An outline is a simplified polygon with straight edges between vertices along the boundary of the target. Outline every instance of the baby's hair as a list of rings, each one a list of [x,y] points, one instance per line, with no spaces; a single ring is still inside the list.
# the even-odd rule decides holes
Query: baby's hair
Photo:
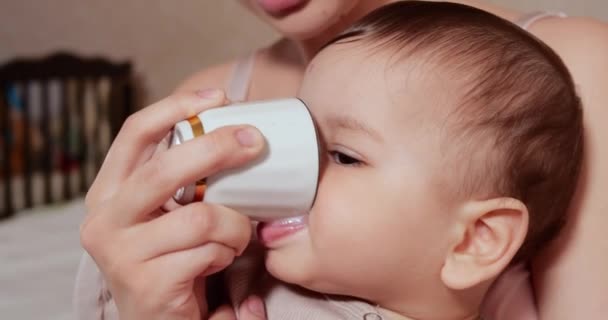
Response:
[[[344,43],[359,42],[377,50],[391,49],[402,58],[417,57],[428,63],[440,66],[439,70],[452,76],[463,93],[453,109],[446,111],[447,131],[444,136],[449,143],[450,154],[447,158],[458,170],[450,170],[449,174],[459,184],[450,186],[453,194],[468,198],[512,197],[521,200],[528,208],[530,221],[526,239],[513,261],[517,262],[529,259],[558,234],[564,223],[577,183],[583,156],[583,131],[581,106],[571,75],[562,61],[551,49],[529,33],[510,22],[478,9],[463,5],[445,2],[399,1],[375,10],[329,43],[325,47]]]

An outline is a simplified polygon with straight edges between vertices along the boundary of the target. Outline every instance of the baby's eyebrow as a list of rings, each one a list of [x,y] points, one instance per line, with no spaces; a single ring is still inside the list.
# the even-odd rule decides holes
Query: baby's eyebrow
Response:
[[[327,119],[327,124],[332,127],[336,127],[348,130],[356,131],[360,131],[369,136],[373,139],[380,143],[384,142],[384,140],[378,131],[375,130],[359,120],[349,115],[330,115]]]

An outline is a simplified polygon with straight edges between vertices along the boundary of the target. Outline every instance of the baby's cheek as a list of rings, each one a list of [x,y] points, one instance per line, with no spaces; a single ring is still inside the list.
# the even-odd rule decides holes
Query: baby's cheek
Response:
[[[354,202],[337,194],[332,196],[318,196],[313,210],[309,218],[309,231],[314,250],[327,255],[344,250],[344,246],[348,244],[349,239],[353,239],[357,234],[357,225],[360,221],[355,210],[352,206]]]
[[[310,229],[312,240],[316,249],[326,260],[330,260],[336,264],[341,261],[348,263],[362,257],[377,244],[377,233],[381,233],[387,229],[377,223],[378,222],[374,216],[378,213],[371,207],[363,205],[359,202],[352,201],[352,199],[343,199],[335,196],[330,202],[324,203],[320,203],[311,217],[310,222]]]

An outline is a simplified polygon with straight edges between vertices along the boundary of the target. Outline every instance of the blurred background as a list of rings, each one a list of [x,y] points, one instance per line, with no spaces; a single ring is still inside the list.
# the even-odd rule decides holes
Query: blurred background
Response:
[[[130,60],[133,64],[144,96],[144,104],[158,99],[170,93],[175,86],[188,75],[209,65],[233,58],[237,55],[247,53],[262,44],[269,43],[276,37],[272,30],[242,8],[238,1],[190,0],[165,1],[161,0],[91,1],[63,0],[43,1],[27,0],[17,1],[1,0],[0,39],[1,43],[0,62],[19,56],[38,56],[60,50],[66,50],[84,55],[100,55],[116,61]]]
[[[245,54],[276,39],[278,35],[245,10],[234,0],[124,0],[90,1],[68,0],[0,0],[0,81],[3,95],[0,107],[0,230],[0,319],[71,319],[71,294],[81,250],[78,241],[78,226],[84,214],[82,195],[93,178],[113,137],[126,115],[168,94],[187,76],[208,66]],[[498,3],[528,11],[543,9],[564,11],[570,15],[590,16],[608,21],[608,0],[493,0]]]
[[[205,67],[249,52],[262,44],[271,43],[276,37],[272,30],[242,8],[236,0],[185,0],[165,1],[161,0],[91,1],[63,0],[44,1],[26,0],[0,0],[1,5],[0,16],[0,61],[22,56],[39,56],[59,50],[66,50],[85,55],[101,55],[118,61],[129,60],[133,63],[144,93],[144,104],[167,95],[180,81],[195,71]],[[494,2],[531,11],[540,9],[564,11],[571,15],[594,16],[608,21],[608,1],[602,0],[492,0]]]

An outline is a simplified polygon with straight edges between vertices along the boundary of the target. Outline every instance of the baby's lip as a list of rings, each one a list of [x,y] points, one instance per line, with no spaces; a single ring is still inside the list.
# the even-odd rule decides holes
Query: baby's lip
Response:
[[[298,231],[304,229],[307,225],[308,219],[308,215],[301,215],[303,216],[292,217],[274,220],[269,222],[260,222],[257,227],[257,239],[263,244],[268,247],[273,243]]]
[[[279,219],[264,223],[270,226],[276,227],[281,226],[288,226],[301,224],[306,222],[306,215],[291,217],[290,217]]]

